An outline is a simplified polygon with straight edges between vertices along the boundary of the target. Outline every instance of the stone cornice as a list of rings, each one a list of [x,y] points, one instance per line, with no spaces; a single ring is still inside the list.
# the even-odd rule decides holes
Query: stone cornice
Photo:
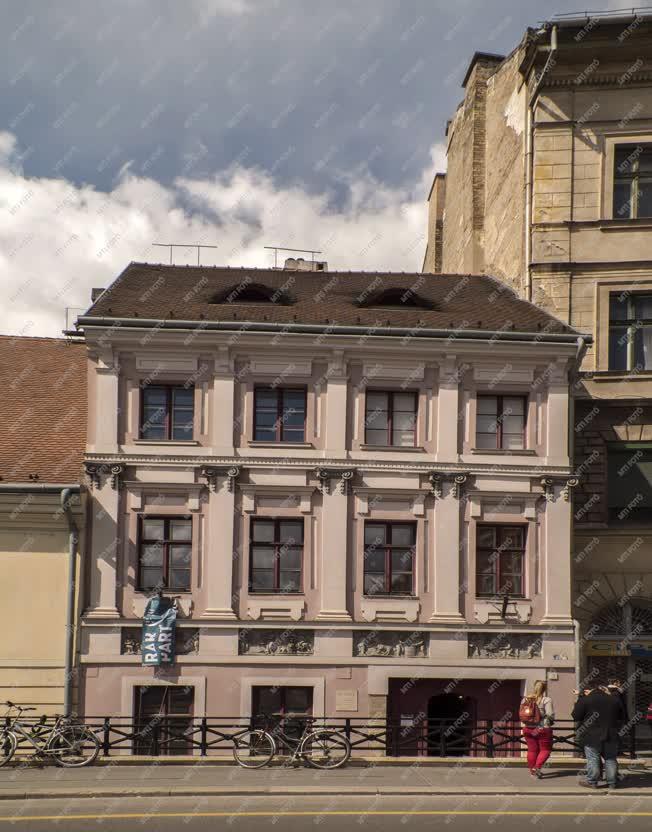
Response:
[[[112,466],[117,465],[127,466],[142,465],[161,467],[173,465],[183,466],[186,470],[205,466],[218,468],[287,469],[314,472],[316,468],[327,469],[333,477],[354,469],[361,471],[413,473],[427,475],[435,469],[440,473],[448,476],[482,474],[501,476],[551,477],[566,478],[572,476],[572,468],[564,466],[508,464],[501,462],[497,464],[475,463],[438,463],[433,460],[420,462],[361,459],[324,459],[316,456],[291,458],[285,457],[230,457],[171,455],[109,454],[87,453],[84,460],[89,464]]]
[[[578,77],[576,73],[565,77],[546,77],[542,85],[542,89],[554,87],[568,87],[585,89],[594,86],[607,86],[611,85],[622,91],[622,79],[625,73],[624,72],[608,73],[600,75],[592,74],[587,77],[586,81],[578,83]],[[652,72],[646,71],[627,75],[627,85],[630,87],[638,83],[646,83],[652,80]]]

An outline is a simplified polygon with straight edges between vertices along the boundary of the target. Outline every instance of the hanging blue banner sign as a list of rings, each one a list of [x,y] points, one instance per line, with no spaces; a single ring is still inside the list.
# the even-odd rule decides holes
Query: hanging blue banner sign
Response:
[[[158,665],[173,663],[175,655],[175,642],[177,609],[168,598],[153,598],[148,603],[143,620],[143,627],[141,647],[143,665]]]

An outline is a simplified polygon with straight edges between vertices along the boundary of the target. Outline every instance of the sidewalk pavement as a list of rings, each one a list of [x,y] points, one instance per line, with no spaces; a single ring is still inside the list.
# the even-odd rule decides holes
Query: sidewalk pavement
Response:
[[[423,765],[418,762],[408,765],[355,765],[332,771],[276,766],[258,770],[245,770],[235,765],[221,766],[207,765],[200,761],[183,765],[152,763],[132,766],[97,764],[89,768],[67,770],[48,765],[42,767],[18,765],[0,769],[0,800],[45,798],[226,796],[345,795],[567,795],[590,794],[578,785],[579,765],[551,766],[540,781],[532,778],[525,766],[501,766],[497,759],[491,765]],[[652,769],[642,763],[621,766],[626,776],[622,784],[623,795],[652,797]]]

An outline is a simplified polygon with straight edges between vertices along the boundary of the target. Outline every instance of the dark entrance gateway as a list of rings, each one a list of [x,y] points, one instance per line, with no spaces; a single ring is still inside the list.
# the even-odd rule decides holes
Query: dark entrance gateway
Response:
[[[470,756],[472,745],[472,733],[475,720],[474,715],[476,709],[474,700],[470,697],[466,697],[452,693],[445,693],[432,696],[428,702],[427,721],[427,755],[432,756]]]
[[[522,694],[523,681],[516,679],[389,679],[388,699],[388,753],[398,756],[485,756],[486,730],[489,719],[496,728],[504,727],[507,737],[518,731],[518,710]],[[499,737],[494,756],[514,756],[520,753],[519,744],[510,741],[502,744]]]

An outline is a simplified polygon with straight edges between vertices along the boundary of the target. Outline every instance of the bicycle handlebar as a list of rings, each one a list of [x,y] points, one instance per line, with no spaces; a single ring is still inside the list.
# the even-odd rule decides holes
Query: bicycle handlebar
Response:
[[[8,700],[4,704],[10,708],[14,708],[18,710],[22,713],[23,712],[31,711],[35,711],[38,709],[35,707],[24,707],[16,704]]]

